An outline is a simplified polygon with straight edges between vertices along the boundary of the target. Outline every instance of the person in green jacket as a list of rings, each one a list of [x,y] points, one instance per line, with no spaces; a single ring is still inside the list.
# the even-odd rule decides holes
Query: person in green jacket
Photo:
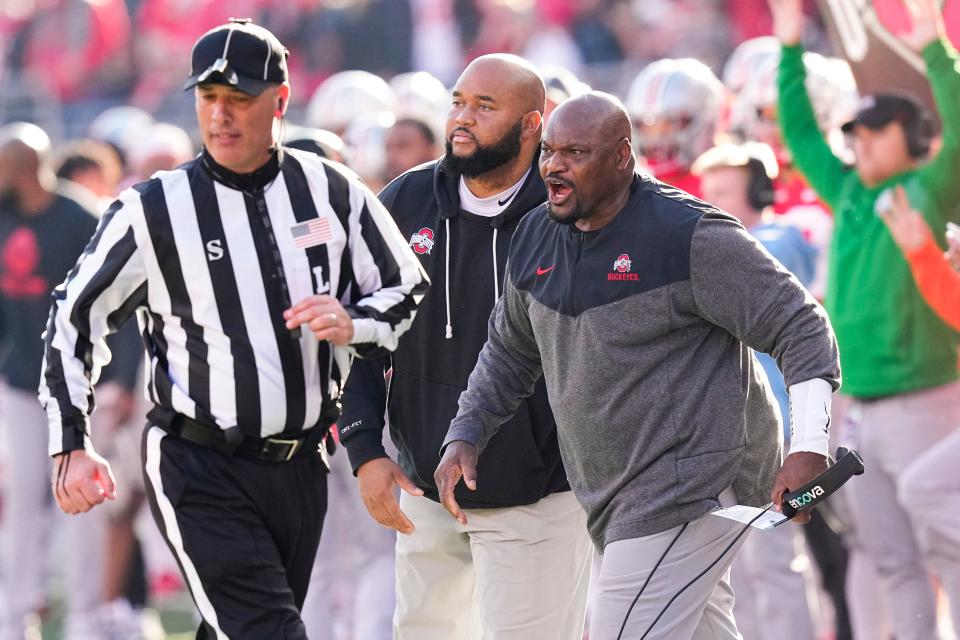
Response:
[[[854,398],[847,417],[853,440],[865,460],[868,476],[850,486],[855,528],[888,593],[889,617],[897,640],[936,638],[936,603],[924,561],[937,573],[960,611],[960,566],[910,519],[910,505],[897,499],[896,481],[910,463],[960,425],[960,386],[957,367],[958,336],[925,304],[912,279],[909,267],[879,215],[888,207],[892,190],[900,184],[931,226],[942,230],[947,221],[960,219],[960,64],[955,50],[947,41],[937,0],[916,0],[904,4],[911,15],[912,29],[899,38],[922,55],[943,126],[940,149],[931,157],[932,126],[922,107],[908,95],[891,93],[865,97],[857,116],[843,127],[856,157],[851,167],[833,154],[820,133],[806,88],[801,42],[803,15],[800,0],[770,0],[775,32],[783,45],[778,79],[780,123],[786,143],[800,169],[821,198],[834,210],[835,222],[825,303],[839,342],[845,392]]]

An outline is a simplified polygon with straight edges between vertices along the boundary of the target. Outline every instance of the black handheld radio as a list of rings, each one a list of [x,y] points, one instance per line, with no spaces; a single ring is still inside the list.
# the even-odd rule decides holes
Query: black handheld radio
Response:
[[[784,494],[781,513],[789,519],[793,517],[800,511],[812,508],[816,506],[837,490],[853,476],[860,475],[864,472],[863,460],[856,451],[842,448],[837,449],[836,461],[828,470],[801,488]]]

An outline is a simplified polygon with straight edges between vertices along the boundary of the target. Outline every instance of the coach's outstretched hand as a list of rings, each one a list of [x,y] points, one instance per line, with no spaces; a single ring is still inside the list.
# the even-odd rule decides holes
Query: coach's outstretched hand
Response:
[[[828,457],[812,452],[800,451],[787,456],[774,481],[771,498],[778,511],[782,508],[784,494],[802,487],[829,469]],[[808,509],[796,513],[792,520],[801,524],[809,522],[811,515]]]
[[[478,452],[476,446],[465,441],[454,441],[447,446],[434,475],[441,502],[454,518],[462,524],[467,524],[467,518],[460,508],[454,497],[454,489],[462,476],[466,486],[471,490],[476,490]]]
[[[904,4],[909,14],[912,27],[910,31],[899,35],[900,39],[913,49],[919,52],[932,42],[944,36],[945,28],[941,10],[937,0],[904,0]]]
[[[398,464],[389,458],[376,458],[366,462],[357,469],[357,477],[362,499],[370,515],[380,524],[386,527],[408,535],[414,533],[415,527],[399,507],[395,489],[398,486],[411,495],[422,496],[423,492],[404,473]]]
[[[773,34],[785,45],[794,45],[800,43],[805,23],[802,0],[768,0],[769,7],[773,18]]]
[[[108,462],[91,449],[85,450],[81,449],[58,455],[54,460],[54,467],[51,480],[53,492],[57,503],[61,510],[69,514],[76,514],[86,512],[107,499],[115,499],[116,493],[115,480]]]

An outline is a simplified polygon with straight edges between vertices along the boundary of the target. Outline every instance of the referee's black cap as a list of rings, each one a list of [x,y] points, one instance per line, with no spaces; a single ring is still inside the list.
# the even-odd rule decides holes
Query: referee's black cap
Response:
[[[192,50],[190,75],[184,86],[184,91],[203,84],[224,84],[254,96],[260,95],[267,87],[284,83],[288,80],[287,58],[289,53],[276,37],[269,30],[254,24],[248,19],[231,18],[229,22],[213,29],[199,38]]]

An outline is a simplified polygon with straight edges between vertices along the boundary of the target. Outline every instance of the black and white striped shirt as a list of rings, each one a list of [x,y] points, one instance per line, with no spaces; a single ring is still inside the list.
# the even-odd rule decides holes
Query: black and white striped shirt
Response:
[[[148,354],[148,393],[156,408],[150,418],[160,421],[177,413],[227,429],[237,425],[252,438],[288,434],[313,427],[343,385],[352,355],[364,356],[395,348],[399,336],[409,327],[429,281],[389,214],[362,182],[338,165],[303,152],[281,148],[257,173],[239,175],[217,165],[206,152],[195,160],[125,191],[107,212],[79,262],[55,292],[45,338],[46,352],[39,397],[50,419],[50,455],[85,447],[89,432],[89,415],[93,408],[92,384],[110,355],[103,338],[136,311]],[[310,331],[287,330],[282,312],[292,304],[316,293],[335,295],[354,319],[354,343],[344,349],[316,340]],[[293,226],[318,217],[330,224],[327,241],[304,249],[295,247]]]

